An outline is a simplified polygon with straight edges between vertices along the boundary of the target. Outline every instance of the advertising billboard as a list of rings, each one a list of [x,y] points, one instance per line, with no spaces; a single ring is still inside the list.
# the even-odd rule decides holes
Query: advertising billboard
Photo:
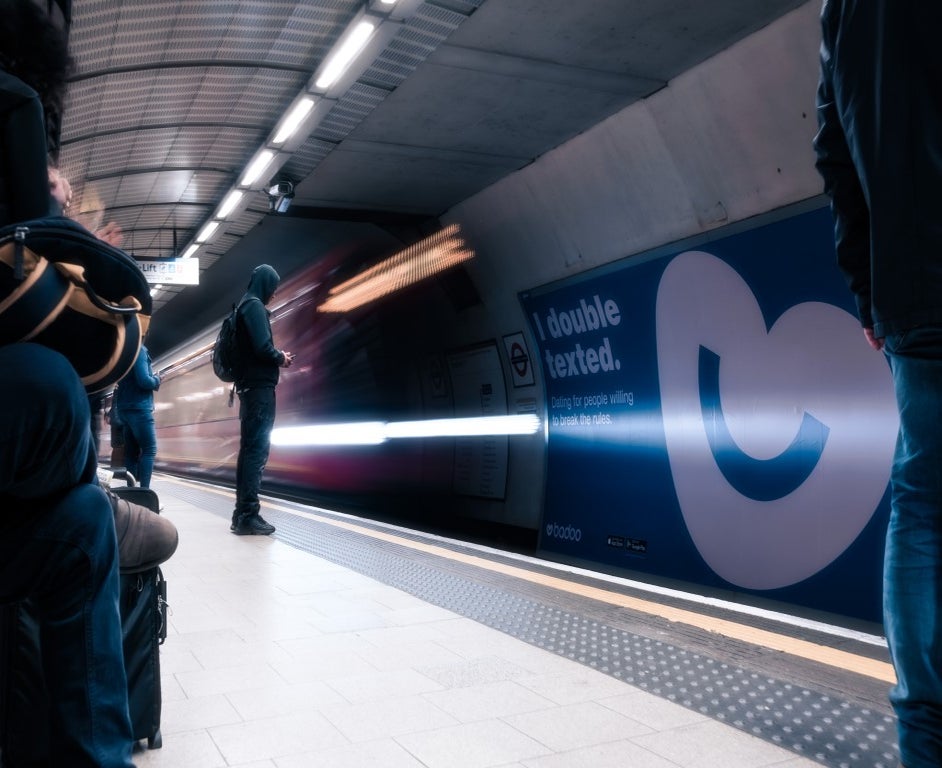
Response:
[[[545,553],[744,593],[879,622],[883,538],[888,515],[888,483],[898,425],[890,368],[884,356],[868,347],[855,313],[853,299],[835,263],[831,215],[818,207],[718,231],[699,239],[614,263],[564,282],[525,292],[520,297],[538,352],[546,392],[547,453],[546,494],[539,546]]]

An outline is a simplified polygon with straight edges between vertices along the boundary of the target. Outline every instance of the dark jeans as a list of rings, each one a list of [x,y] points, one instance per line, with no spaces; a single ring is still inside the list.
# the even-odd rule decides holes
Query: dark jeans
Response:
[[[925,327],[886,337],[885,347],[892,369],[900,416],[900,429],[893,469],[891,517],[887,533],[884,569],[884,618],[887,637],[898,681],[889,696],[897,715],[902,764],[908,768],[937,768],[942,765],[942,327]]]
[[[134,475],[142,487],[149,488],[150,486],[157,449],[155,425],[153,411],[147,410],[129,410],[120,412],[124,424],[125,468]]]
[[[240,403],[240,446],[236,474],[236,506],[233,514],[234,518],[239,516],[257,514],[260,508],[259,493],[262,475],[269,456],[270,446],[270,438],[275,419],[276,404],[274,387],[249,388],[239,393]]]
[[[58,503],[18,502],[15,509],[4,508],[0,517],[0,602],[14,602],[29,597],[39,616],[42,635],[42,665],[51,704],[50,743],[52,765],[79,768],[131,768],[132,735],[128,712],[127,689],[122,647],[122,634],[118,603],[119,587],[117,545],[111,505],[99,487],[82,483],[71,490]]]

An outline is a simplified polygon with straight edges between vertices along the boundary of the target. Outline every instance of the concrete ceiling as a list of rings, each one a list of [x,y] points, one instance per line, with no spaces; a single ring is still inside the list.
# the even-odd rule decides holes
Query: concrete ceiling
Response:
[[[295,197],[287,215],[328,221],[363,220],[386,225],[397,218],[430,219],[618,111],[664,87],[674,77],[800,5],[806,0],[724,0],[718,3],[683,0],[400,0],[353,76],[323,97],[303,138],[282,148],[272,172],[262,177],[243,205],[198,252],[202,278],[271,213],[261,186],[279,178],[295,182]],[[60,165],[73,182],[76,211],[89,227],[115,220],[125,231],[124,248],[143,260],[170,257],[193,241],[299,94],[311,88],[313,76],[356,15],[379,0],[218,0],[198,3],[182,0],[73,0],[71,48],[77,65],[66,103]],[[187,287],[172,287],[155,296],[155,319],[185,311]],[[202,302],[212,298],[211,284],[198,290]]]

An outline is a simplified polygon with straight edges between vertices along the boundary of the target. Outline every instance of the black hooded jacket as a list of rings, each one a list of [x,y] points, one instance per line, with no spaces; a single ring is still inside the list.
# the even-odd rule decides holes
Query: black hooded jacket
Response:
[[[832,201],[838,262],[856,298],[860,320],[879,338],[920,325],[942,324],[942,66],[938,37],[942,22],[942,3],[934,0],[825,0],[822,9],[821,73],[817,98],[819,131],[814,141],[818,167]]]
[[[265,306],[271,299],[280,281],[279,275],[271,266],[264,264],[254,268],[247,290],[239,303],[237,337],[239,353],[239,374],[236,381],[237,389],[277,386],[281,366],[284,362],[284,354],[274,346],[268,311]]]
[[[0,347],[0,455],[0,514],[25,514],[38,509],[36,502],[48,499],[56,500],[78,484],[96,484],[96,457],[91,440],[88,399],[83,386],[68,360],[57,352],[34,343],[19,343]]]
[[[47,215],[51,212],[43,113],[38,95],[23,82],[0,69],[0,226]]]

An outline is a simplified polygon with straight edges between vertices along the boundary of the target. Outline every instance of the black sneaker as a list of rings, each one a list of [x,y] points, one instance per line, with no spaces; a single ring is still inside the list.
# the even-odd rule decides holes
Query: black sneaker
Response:
[[[275,532],[275,527],[266,522],[260,515],[255,514],[246,516],[240,519],[238,523],[233,523],[230,529],[235,535],[269,535]]]

